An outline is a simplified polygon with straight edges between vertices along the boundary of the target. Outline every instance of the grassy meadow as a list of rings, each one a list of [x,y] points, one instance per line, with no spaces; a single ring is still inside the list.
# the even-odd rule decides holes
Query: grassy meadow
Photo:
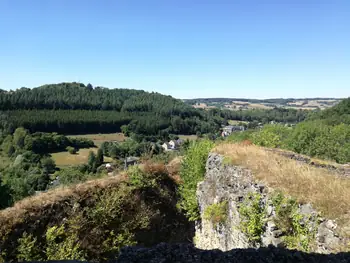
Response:
[[[187,139],[191,141],[192,140],[196,140],[198,138],[197,135],[178,135],[180,139],[185,140]]]
[[[86,138],[92,140],[97,147],[99,147],[103,142],[108,141],[116,141],[121,142],[125,140],[126,138],[123,133],[109,133],[105,134],[88,134],[72,135],[68,137],[77,138]]]
[[[51,155],[57,166],[61,167],[66,166],[71,166],[75,165],[86,164],[88,160],[88,156],[90,151],[97,153],[98,148],[94,147],[94,148],[81,149],[75,154],[71,154],[67,152],[68,151],[62,152],[52,153]],[[104,161],[107,162],[111,162],[112,158],[108,157],[104,157]]]
[[[128,138],[121,133],[113,133],[111,134],[89,134],[71,135],[68,137],[77,138],[85,138],[89,139],[93,141],[96,147],[85,149],[81,149],[75,154],[71,154],[66,151],[62,152],[52,153],[52,157],[58,167],[71,166],[83,164],[87,164],[88,156],[90,151],[96,152],[103,142],[110,141],[116,141],[121,142]],[[186,139],[193,140],[197,139],[197,135],[179,135],[179,138],[186,140]],[[113,158],[105,157],[105,162],[111,162]]]

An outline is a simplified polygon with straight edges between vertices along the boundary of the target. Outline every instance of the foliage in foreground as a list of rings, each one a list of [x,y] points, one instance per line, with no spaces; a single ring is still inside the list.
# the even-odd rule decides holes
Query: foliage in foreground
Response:
[[[121,247],[138,244],[147,246],[162,242],[186,242],[189,225],[186,219],[174,205],[176,201],[176,185],[173,180],[168,177],[164,165],[148,164],[142,171],[136,167],[132,167],[128,172],[129,180],[122,181],[103,179],[104,184],[94,186],[92,182],[76,187],[63,189],[62,192],[45,193],[33,208],[31,203],[26,203],[26,209],[31,212],[21,216],[27,225],[22,225],[20,220],[15,220],[2,215],[0,219],[0,248],[3,260],[9,262],[40,260],[44,261],[51,260],[64,260],[73,259],[78,260],[101,261],[116,258]],[[43,198],[55,198],[55,193],[58,194],[56,203],[48,208],[42,209],[40,205]],[[62,199],[67,192],[71,194]],[[38,216],[41,220],[37,221]]]
[[[211,149],[213,148],[214,144],[213,142],[206,140],[200,140],[202,141],[193,142],[188,149],[183,159],[180,175],[183,182],[179,189],[179,193],[181,198],[179,205],[185,212],[190,221],[194,221],[198,220],[200,216],[198,204],[196,196],[196,191],[198,183],[203,180],[205,174],[205,170],[206,160]]]

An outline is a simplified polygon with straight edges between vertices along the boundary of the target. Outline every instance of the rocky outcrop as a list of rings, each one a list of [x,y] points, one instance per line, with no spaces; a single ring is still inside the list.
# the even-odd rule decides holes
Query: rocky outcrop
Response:
[[[275,191],[260,183],[255,181],[250,171],[243,168],[225,163],[224,157],[217,154],[211,153],[208,158],[206,166],[206,173],[204,181],[198,184],[197,195],[202,220],[196,223],[196,228],[195,243],[197,248],[204,249],[219,249],[223,251],[227,251],[238,248],[261,247],[267,247],[270,245],[281,248],[284,247],[303,248],[304,250],[322,253],[329,253],[341,245],[342,240],[335,232],[336,226],[333,221],[320,218],[319,214],[314,210],[310,204],[295,204],[293,211],[289,211],[290,215],[287,215],[285,219],[279,217],[287,212],[289,203],[275,203],[278,201],[273,201],[272,195]],[[206,210],[214,204],[218,204],[221,202],[227,202],[225,221],[215,224],[205,216]],[[261,210],[259,215],[251,215],[250,219],[245,218],[242,214],[242,206],[247,206],[247,199],[253,199],[258,196],[258,205]],[[288,231],[280,226],[283,222],[279,224],[279,220],[288,220],[297,225],[300,229],[298,235],[288,236]],[[245,211],[249,213],[255,213],[253,207],[252,210],[248,207]],[[249,227],[242,225],[243,220]],[[287,211],[280,212],[283,208]],[[293,215],[296,218],[289,218]]]

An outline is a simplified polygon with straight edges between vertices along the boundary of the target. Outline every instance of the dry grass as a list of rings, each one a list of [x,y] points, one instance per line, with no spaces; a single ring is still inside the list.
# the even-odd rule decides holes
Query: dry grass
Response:
[[[233,164],[243,166],[251,170],[256,179],[263,182],[273,189],[280,190],[302,202],[309,202],[327,218],[334,219],[343,224],[348,223],[350,208],[350,179],[340,177],[326,169],[312,167],[284,157],[276,153],[264,150],[263,148],[252,145],[228,144],[220,144],[213,150],[231,159]]]
[[[74,165],[86,164],[88,160],[88,156],[90,151],[97,153],[98,148],[89,148],[85,149],[81,149],[76,153],[78,154],[71,154],[67,152],[61,152],[53,153],[51,154],[54,161],[55,161],[56,165],[60,167]],[[112,158],[108,157],[104,157],[104,161],[107,162],[112,162],[113,160]]]
[[[166,165],[166,168],[169,175],[177,184],[181,184],[183,182],[180,176],[180,172],[182,160],[182,157],[179,156],[170,161],[168,165]]]
[[[105,134],[90,134],[72,135],[68,137],[77,138],[86,138],[92,140],[97,147],[99,147],[103,142],[110,141],[116,141],[121,142],[125,140],[126,138],[123,133],[109,133]]]
[[[188,140],[187,139],[191,141],[191,140],[195,140],[199,137],[196,135],[178,135],[180,139],[184,140]]]
[[[246,124],[250,123],[248,121],[244,121],[234,120],[228,120],[229,125],[238,125],[242,123]]]

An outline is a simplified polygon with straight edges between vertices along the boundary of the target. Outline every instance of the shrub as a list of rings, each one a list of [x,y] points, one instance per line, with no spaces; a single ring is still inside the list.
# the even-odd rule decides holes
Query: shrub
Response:
[[[37,238],[32,235],[33,234],[28,234],[24,232],[21,238],[18,239],[17,255],[17,259],[20,261],[27,261],[38,260],[38,261],[42,260],[41,256],[40,255],[40,250],[37,243]]]
[[[213,142],[206,140],[200,140],[202,141],[193,142],[188,149],[183,159],[180,175],[183,183],[179,188],[179,193],[181,198],[179,202],[179,206],[185,211],[186,215],[190,221],[197,221],[200,217],[198,205],[196,195],[197,184],[204,179],[206,160],[210,150],[213,148],[214,144]]]
[[[53,177],[56,178],[56,176],[59,180],[59,183],[62,185],[68,185],[83,182],[87,180],[88,178],[88,174],[84,173],[85,172],[80,171],[78,167],[68,167],[66,168],[62,168],[58,171],[54,173]]]
[[[265,207],[261,203],[261,195],[258,193],[249,193],[245,198],[239,209],[239,213],[241,217],[240,225],[241,229],[247,236],[249,241],[255,244],[259,244],[261,241],[261,236],[264,231],[264,224],[265,226],[264,219],[266,214]]]
[[[274,219],[276,226],[280,229],[285,233],[283,240],[286,245],[289,249],[297,249],[308,252],[312,243],[313,243],[315,236],[315,231],[317,230],[317,226],[315,224],[314,226],[310,225],[310,216],[306,216],[301,215],[298,211],[298,204],[293,198],[285,197],[281,192],[277,192],[271,199],[274,206],[276,210],[276,215]],[[312,219],[317,223],[317,218]]]
[[[227,219],[228,207],[228,202],[226,201],[224,201],[219,203],[210,205],[205,209],[204,214],[204,219],[209,220],[212,222],[215,227],[219,224],[223,224]]]
[[[274,148],[281,147],[285,147],[285,142],[289,135],[291,131],[291,129],[287,127],[283,126],[285,125],[275,124],[277,125],[266,125],[259,131],[253,133],[251,137],[254,144],[266,147]]]
[[[146,173],[140,170],[140,168],[136,166],[131,166],[128,170],[129,182],[133,187],[138,188],[155,187],[156,185],[156,178],[152,176],[151,177]]]
[[[48,228],[46,234],[46,246],[47,244],[46,252],[47,260],[84,260],[84,254],[80,247],[80,243],[77,234],[73,232],[67,233],[65,230],[64,225],[58,226],[60,227],[55,226]]]
[[[310,121],[298,124],[291,135],[289,141],[289,148],[294,151],[300,153],[321,158],[334,160],[340,163],[350,162],[350,125],[342,124],[335,126],[326,125],[323,121]]]
[[[255,130],[245,130],[247,131],[235,132],[231,133],[227,138],[228,141],[237,142],[241,142],[247,140],[251,140],[252,135],[254,131]]]
[[[65,148],[67,149],[66,150],[71,154],[76,154],[77,152],[77,151],[74,147],[70,146],[69,146]]]

